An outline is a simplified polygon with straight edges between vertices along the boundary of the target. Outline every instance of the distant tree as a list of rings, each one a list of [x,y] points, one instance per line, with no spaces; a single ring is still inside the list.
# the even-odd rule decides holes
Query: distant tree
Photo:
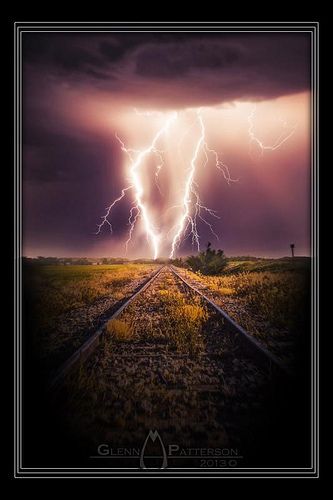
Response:
[[[48,257],[38,256],[36,260],[36,263],[40,265],[58,265],[59,263],[59,259],[56,257]]]
[[[227,263],[227,259],[225,255],[223,250],[219,249],[219,250],[212,249],[212,246],[210,242],[208,242],[206,250],[201,252],[197,255],[188,257],[186,261],[188,266],[194,271],[196,272],[200,271],[202,274],[211,275],[215,275],[221,273],[225,267]]]
[[[89,265],[90,263],[88,259],[88,258],[83,257],[81,258],[73,259],[72,262],[73,265]]]

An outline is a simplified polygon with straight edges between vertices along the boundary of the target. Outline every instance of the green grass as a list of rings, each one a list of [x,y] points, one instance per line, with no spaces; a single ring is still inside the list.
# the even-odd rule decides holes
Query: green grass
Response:
[[[228,263],[223,273],[224,274],[232,274],[246,272],[265,272],[263,271],[272,272],[284,272],[288,271],[293,272],[298,271],[302,272],[310,269],[310,258],[306,257],[295,257],[294,259],[290,258],[274,259],[256,259],[246,260],[234,258],[229,258]]]
[[[116,298],[121,298],[121,288],[128,284],[137,278],[144,276],[153,270],[155,266],[142,264],[123,264],[121,265],[77,266],[40,266],[28,265],[24,271],[25,281],[27,294],[31,294],[36,301],[40,302],[39,306],[45,308],[47,314],[52,316],[60,314],[72,309],[88,305],[100,298],[110,295],[116,295]]]

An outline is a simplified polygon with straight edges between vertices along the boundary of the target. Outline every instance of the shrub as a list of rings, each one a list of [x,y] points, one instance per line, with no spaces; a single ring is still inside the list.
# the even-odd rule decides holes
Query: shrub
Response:
[[[211,248],[211,243],[207,243],[207,250],[201,252],[196,256],[190,256],[187,260],[187,264],[192,270],[196,272],[200,271],[202,274],[209,275],[216,275],[222,272],[222,270],[227,266],[227,260],[224,254],[223,250],[220,249],[217,251]]]

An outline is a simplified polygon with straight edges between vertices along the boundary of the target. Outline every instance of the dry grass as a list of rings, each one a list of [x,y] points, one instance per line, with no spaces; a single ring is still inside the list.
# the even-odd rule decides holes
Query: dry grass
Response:
[[[174,349],[178,352],[194,355],[203,348],[202,331],[204,324],[208,317],[208,313],[203,306],[199,297],[191,297],[190,299],[176,288],[173,279],[167,278],[164,282],[161,289],[158,290],[158,297],[161,319],[161,328],[165,336],[171,343]]]
[[[47,309],[50,313],[59,314],[71,309],[82,307],[91,303],[100,298],[117,293],[119,298],[122,288],[134,280],[144,276],[153,270],[157,266],[142,264],[124,264],[122,265],[94,266],[51,266],[37,267],[27,270],[28,285],[33,289],[31,291],[35,293],[35,297],[41,301],[41,306]]]
[[[116,301],[124,298],[124,287],[135,280],[142,279],[151,272],[157,266],[144,264],[124,264],[122,265],[92,266],[54,266],[34,267],[26,270],[26,294],[39,318],[46,323],[57,316],[70,310],[86,306],[104,297],[113,297]]]
[[[308,269],[305,265],[303,269],[280,271],[273,272],[269,271],[240,272],[217,276],[205,276],[187,271],[187,276],[193,278],[203,284],[217,296],[220,296],[223,304],[223,299],[234,300],[234,304],[244,311],[246,310],[248,314],[234,319],[242,321],[243,326],[260,335],[260,328],[257,330],[257,318],[265,325],[269,324],[272,329],[293,333],[299,333],[306,321],[307,310],[309,303],[309,293],[310,285]],[[247,325],[243,323],[246,316],[248,320]],[[226,307],[233,302],[226,302]]]
[[[106,332],[111,336],[112,340],[116,341],[125,342],[132,340],[133,335],[134,331],[132,326],[124,321],[116,319],[113,319],[107,322],[106,328]]]
[[[55,266],[37,266],[30,265],[24,268],[24,299],[26,308],[29,313],[28,320],[37,354],[42,358],[59,353],[59,360],[67,356],[70,351],[78,347],[82,341],[82,335],[92,327],[93,323],[103,310],[130,294],[138,283],[156,269],[156,265],[144,264],[119,264],[92,266],[87,265]],[[89,313],[81,314],[81,311],[90,306]],[[76,334],[79,326],[80,332]]]
[[[189,353],[190,355],[194,355],[201,351],[203,347],[202,327],[208,316],[207,311],[199,304],[188,304],[180,303],[169,307],[167,312],[169,319],[167,333],[170,340],[177,351],[183,353]]]

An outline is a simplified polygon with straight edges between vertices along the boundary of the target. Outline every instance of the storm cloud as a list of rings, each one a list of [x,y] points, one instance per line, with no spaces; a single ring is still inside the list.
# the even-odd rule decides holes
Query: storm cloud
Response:
[[[142,99],[154,106],[180,107],[223,103],[238,100],[261,100],[298,92],[308,89],[310,84],[310,70],[309,57],[310,39],[308,34],[275,33],[271,34],[255,33],[237,34],[233,33],[205,34],[164,33],[159,34],[123,33],[106,35],[102,34],[31,34],[27,33],[24,42],[24,56],[26,63],[32,65],[38,73],[38,69],[52,77],[54,84],[58,78],[70,85],[97,89],[114,94],[126,95],[127,99],[135,101]]]

